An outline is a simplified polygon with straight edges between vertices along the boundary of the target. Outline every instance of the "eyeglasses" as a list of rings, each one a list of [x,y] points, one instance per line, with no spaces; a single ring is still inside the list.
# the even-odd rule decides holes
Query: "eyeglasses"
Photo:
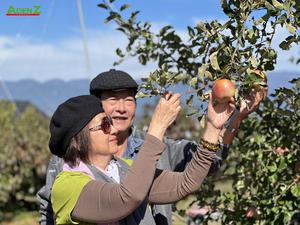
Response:
[[[109,116],[107,116],[102,118],[101,124],[97,125],[94,127],[89,128],[89,131],[94,131],[103,130],[104,134],[105,132],[106,134],[111,132],[111,127],[113,124],[112,118]]]

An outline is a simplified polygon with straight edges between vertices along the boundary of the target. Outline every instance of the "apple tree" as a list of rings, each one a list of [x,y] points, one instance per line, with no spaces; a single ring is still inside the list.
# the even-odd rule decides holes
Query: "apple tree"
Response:
[[[212,82],[220,78],[227,78],[235,82],[238,89],[235,96],[238,100],[249,94],[250,89],[268,85],[264,72],[274,70],[277,58],[277,53],[275,49],[274,37],[278,29],[286,29],[290,33],[280,41],[279,46],[282,50],[287,51],[294,45],[298,44],[300,40],[299,32],[300,22],[300,0],[221,0],[222,9],[227,18],[223,23],[217,20],[207,21],[200,21],[194,27],[188,26],[186,31],[188,38],[186,42],[171,25],[164,26],[157,32],[153,31],[151,23],[138,20],[139,11],[130,11],[128,4],[120,5],[113,0],[101,2],[98,6],[107,11],[108,15],[105,22],[115,22],[119,31],[127,37],[128,42],[125,49],[116,48],[116,53],[119,57],[115,65],[122,63],[128,56],[137,58],[143,66],[152,61],[157,62],[157,70],[151,72],[147,78],[143,78],[139,95],[142,97],[162,94],[170,87],[179,83],[189,86],[191,93],[185,104],[195,108],[195,100],[203,103],[196,109],[200,118],[203,114],[207,93],[211,88]],[[224,193],[216,188],[214,183],[219,177],[210,177],[197,196],[199,206],[209,206],[211,210],[205,221],[211,220],[210,214],[218,211],[223,224],[286,224],[291,221],[294,213],[300,207],[299,158],[300,131],[299,122],[300,116],[299,79],[294,79],[292,88],[283,87],[277,90],[262,103],[257,113],[248,118],[242,125],[238,136],[233,144],[228,161],[222,169],[223,178],[232,181],[232,191]]]

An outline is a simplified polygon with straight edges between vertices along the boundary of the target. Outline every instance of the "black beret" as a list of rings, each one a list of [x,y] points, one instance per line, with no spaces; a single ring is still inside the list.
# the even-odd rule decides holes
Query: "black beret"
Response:
[[[90,86],[90,94],[96,95],[96,96],[102,92],[100,91],[109,90],[130,89],[133,89],[136,93],[138,86],[138,85],[134,79],[127,73],[123,71],[111,69],[111,70],[101,73],[98,75],[91,81]]]
[[[104,111],[98,98],[92,95],[83,95],[81,96],[73,97],[58,106],[51,119],[50,124],[50,135],[49,147],[51,152],[55,155],[61,157],[65,154],[66,150],[69,145],[72,138],[77,134],[98,114]]]

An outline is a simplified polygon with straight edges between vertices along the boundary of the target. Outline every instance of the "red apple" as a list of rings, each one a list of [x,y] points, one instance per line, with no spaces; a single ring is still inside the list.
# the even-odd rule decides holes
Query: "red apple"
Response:
[[[233,82],[227,79],[218,79],[220,80],[216,80],[213,86],[212,91],[213,94],[217,101],[221,103],[225,103],[229,101],[231,97],[233,97],[235,94],[235,86]]]
[[[254,207],[250,207],[247,211],[246,213],[246,217],[249,218],[259,219],[261,214],[261,212],[258,208]]]
[[[285,147],[279,147],[274,150],[274,151],[277,155],[282,156],[288,153],[289,151],[289,149]]]

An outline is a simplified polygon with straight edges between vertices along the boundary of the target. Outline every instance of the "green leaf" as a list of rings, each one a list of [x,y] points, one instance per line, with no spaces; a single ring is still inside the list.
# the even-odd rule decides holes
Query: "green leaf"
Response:
[[[207,71],[204,72],[204,76],[209,79],[212,80],[213,78],[213,76],[211,72],[207,70]]]
[[[193,103],[193,99],[194,95],[192,95],[186,100],[186,104],[190,107],[191,107]]]
[[[120,11],[124,11],[126,9],[130,7],[130,5],[129,4],[125,4],[120,7]]]
[[[118,27],[117,30],[122,31],[120,32],[126,33],[125,29],[121,27]]]
[[[299,198],[300,196],[300,183],[298,183],[291,188],[291,192],[295,197]]]
[[[139,62],[143,65],[146,65],[147,60],[146,59],[145,55],[139,55],[138,60],[139,58]]]
[[[108,9],[108,6],[106,4],[102,3],[98,4],[97,6],[104,9]]]
[[[167,72],[168,70],[168,65],[165,63],[163,63],[161,69],[162,67],[162,71]]]
[[[256,26],[264,22],[265,22],[264,18],[261,18],[259,19],[255,21],[254,20],[254,25],[256,25]]]
[[[285,163],[285,159],[283,156],[280,160],[280,163],[278,167],[279,170],[285,169],[287,166],[286,161]]]
[[[196,114],[199,113],[199,110],[194,108],[194,109],[187,113],[187,116],[191,116]]]
[[[117,14],[111,14],[111,15],[107,17],[104,21],[105,25],[106,24],[117,17]]]
[[[180,82],[184,80],[188,77],[188,75],[184,73],[181,73],[179,74],[174,78],[176,82]]]
[[[188,32],[190,37],[194,37],[195,35],[195,33],[193,29],[189,26],[188,27]]]
[[[290,44],[288,42],[284,41],[282,41],[279,45],[280,48],[284,50],[289,50],[290,48]]]
[[[275,172],[277,169],[277,165],[273,162],[274,163],[270,163],[272,164],[267,166],[267,167],[270,172]]]
[[[169,73],[162,73],[159,78],[158,83],[158,84],[162,87],[166,86],[167,82],[166,84],[167,80],[167,74]]]
[[[240,180],[236,183],[235,188],[237,188],[238,190],[245,187],[245,184],[243,180]]]
[[[204,74],[206,71],[208,67],[208,65],[206,64],[202,64],[201,67],[198,68],[198,73],[200,77],[200,79],[202,82],[203,84],[204,82]]]
[[[154,95],[152,94],[144,93],[142,92],[138,92],[135,96],[135,98],[141,98],[150,97]]]
[[[121,49],[119,48],[116,49],[116,54],[120,57],[124,57],[124,54],[123,54]]]
[[[156,81],[158,77],[158,73],[157,70],[153,72],[150,72],[149,79],[151,81]]]
[[[220,68],[218,63],[218,59],[217,57],[218,51],[215,52],[210,55],[210,61],[212,66],[214,70],[219,71],[220,71]]]
[[[207,30],[205,24],[206,23],[200,22],[197,24],[197,28],[201,31],[206,31]]]
[[[273,59],[277,57],[277,53],[276,52],[274,49],[270,49],[269,54],[269,56],[272,60]]]
[[[164,27],[160,30],[159,35],[160,33],[160,37],[161,36],[165,35],[168,30],[173,28],[173,27],[169,25]]]
[[[272,3],[275,8],[279,9],[283,9],[283,4],[276,0],[272,0]]]
[[[256,68],[258,64],[256,59],[253,55],[250,59],[250,60],[252,67]]]
[[[276,11],[275,10],[274,6],[267,1],[265,1],[265,6],[268,10],[272,11]]]
[[[200,130],[203,130],[205,127],[206,121],[206,117],[207,116],[203,115],[200,121]]]
[[[292,25],[289,23],[287,23],[285,24],[288,30],[291,34],[295,34],[296,32],[296,28]]]
[[[193,77],[189,82],[189,86],[190,86],[194,88],[196,88],[196,86],[198,82],[198,78],[197,77]]]

